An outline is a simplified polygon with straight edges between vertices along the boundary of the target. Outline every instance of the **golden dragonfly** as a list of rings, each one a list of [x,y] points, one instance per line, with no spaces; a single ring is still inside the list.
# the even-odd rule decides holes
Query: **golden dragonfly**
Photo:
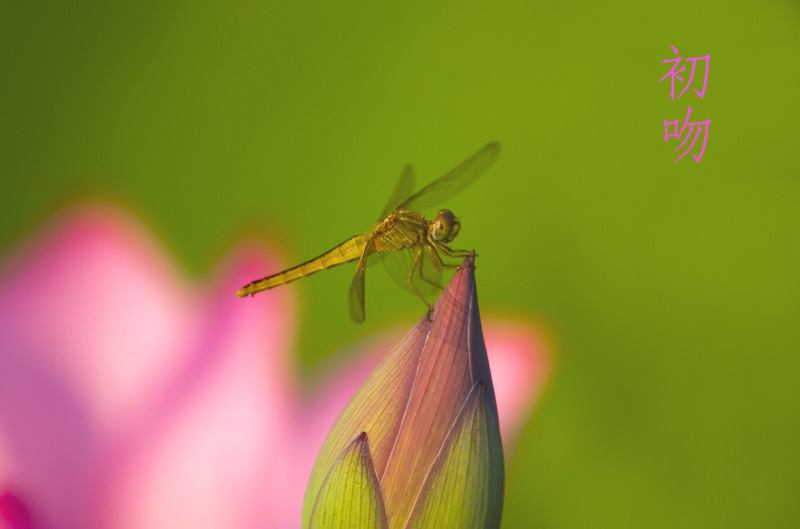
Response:
[[[440,254],[450,258],[465,258],[470,252],[463,250],[454,250],[447,246],[458,234],[462,223],[449,209],[441,209],[432,220],[426,220],[423,214],[416,211],[447,200],[472,183],[490,167],[499,155],[500,147],[498,143],[490,143],[452,170],[413,194],[414,171],[410,165],[406,165],[394,190],[376,225],[367,233],[354,236],[325,253],[299,265],[251,282],[237,291],[237,296],[244,297],[274,288],[312,274],[347,262],[358,261],[349,293],[349,306],[352,319],[359,323],[365,320],[365,274],[368,263],[374,261],[373,256],[379,255],[393,279],[401,286],[416,294],[431,308],[424,295],[442,288],[439,281],[443,270],[457,269],[460,265],[444,263]]]

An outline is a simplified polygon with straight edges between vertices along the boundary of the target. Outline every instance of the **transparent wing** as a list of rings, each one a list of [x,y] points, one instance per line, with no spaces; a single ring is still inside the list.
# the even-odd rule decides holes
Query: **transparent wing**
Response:
[[[404,290],[414,293],[414,290],[408,282],[409,273],[414,265],[415,260],[417,256],[418,248],[408,248],[401,251],[379,252],[380,257],[391,278]],[[422,296],[426,296],[437,293],[442,289],[441,283],[442,273],[434,268],[433,264],[426,248],[422,247],[422,276],[417,269],[412,276],[412,284]]]
[[[374,263],[377,259],[373,252],[375,240],[373,235],[369,240],[366,245],[363,253],[357,264],[353,280],[350,287],[348,297],[348,301],[350,313],[352,320],[357,323],[362,323],[365,319],[365,278],[366,268]]]
[[[497,158],[500,152],[500,145],[494,142],[487,145],[471,157],[448,173],[442,176],[401,203],[397,207],[419,211],[426,208],[445,201],[455,195],[473,182],[487,170]]]
[[[390,212],[397,208],[400,203],[413,192],[414,180],[414,172],[411,165],[406,165],[387,204],[378,219],[379,221],[386,217]]]
[[[352,320],[357,323],[362,323],[365,318],[365,269],[367,268],[359,263],[356,270],[354,278],[351,284],[348,297],[350,313]]]

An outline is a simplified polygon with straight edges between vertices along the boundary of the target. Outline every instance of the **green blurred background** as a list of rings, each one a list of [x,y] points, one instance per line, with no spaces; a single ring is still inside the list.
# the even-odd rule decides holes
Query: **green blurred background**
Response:
[[[344,238],[371,228],[405,162],[414,162],[420,184],[432,180],[493,139],[504,145],[500,160],[485,177],[447,205],[464,219],[457,245],[479,249],[478,278],[482,313],[540,322],[558,344],[555,372],[509,466],[504,528],[669,527],[800,527],[800,361],[798,128],[800,121],[800,5],[796,2],[550,3],[327,4],[305,7],[275,2],[142,2],[113,6],[106,2],[38,3],[5,1],[0,8],[0,246],[3,255],[52,213],[77,200],[100,196],[125,205],[155,229],[191,274],[202,279],[225,251],[244,237],[260,236],[281,248],[288,265],[315,256]],[[301,310],[300,361],[308,371],[350,341],[393,323],[415,321],[424,308],[377,269],[369,274],[366,325],[356,327],[348,318],[345,295],[353,269],[342,267],[296,284]],[[711,54],[707,93],[702,101],[691,92],[671,102],[661,60],[673,58],[671,44],[686,58]],[[662,119],[683,119],[689,104],[696,120],[711,119],[708,147],[699,165],[687,156],[674,164],[676,141],[664,144]]]

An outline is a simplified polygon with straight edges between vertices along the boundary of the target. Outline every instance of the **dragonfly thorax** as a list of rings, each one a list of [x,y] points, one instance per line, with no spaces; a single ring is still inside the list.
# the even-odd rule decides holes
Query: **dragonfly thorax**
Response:
[[[437,214],[429,226],[429,235],[436,241],[446,244],[452,241],[456,236],[460,229],[460,222],[450,210],[446,209],[442,209]]]

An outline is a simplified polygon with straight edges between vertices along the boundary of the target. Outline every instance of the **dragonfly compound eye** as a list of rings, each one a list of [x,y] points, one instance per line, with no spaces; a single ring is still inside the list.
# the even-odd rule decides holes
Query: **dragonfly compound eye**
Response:
[[[444,209],[437,214],[433,224],[433,238],[440,242],[447,243],[453,240],[457,234],[460,228],[460,223],[451,211]]]
[[[461,226],[460,221],[456,219],[449,236],[449,240],[451,241],[456,237],[459,232]]]

